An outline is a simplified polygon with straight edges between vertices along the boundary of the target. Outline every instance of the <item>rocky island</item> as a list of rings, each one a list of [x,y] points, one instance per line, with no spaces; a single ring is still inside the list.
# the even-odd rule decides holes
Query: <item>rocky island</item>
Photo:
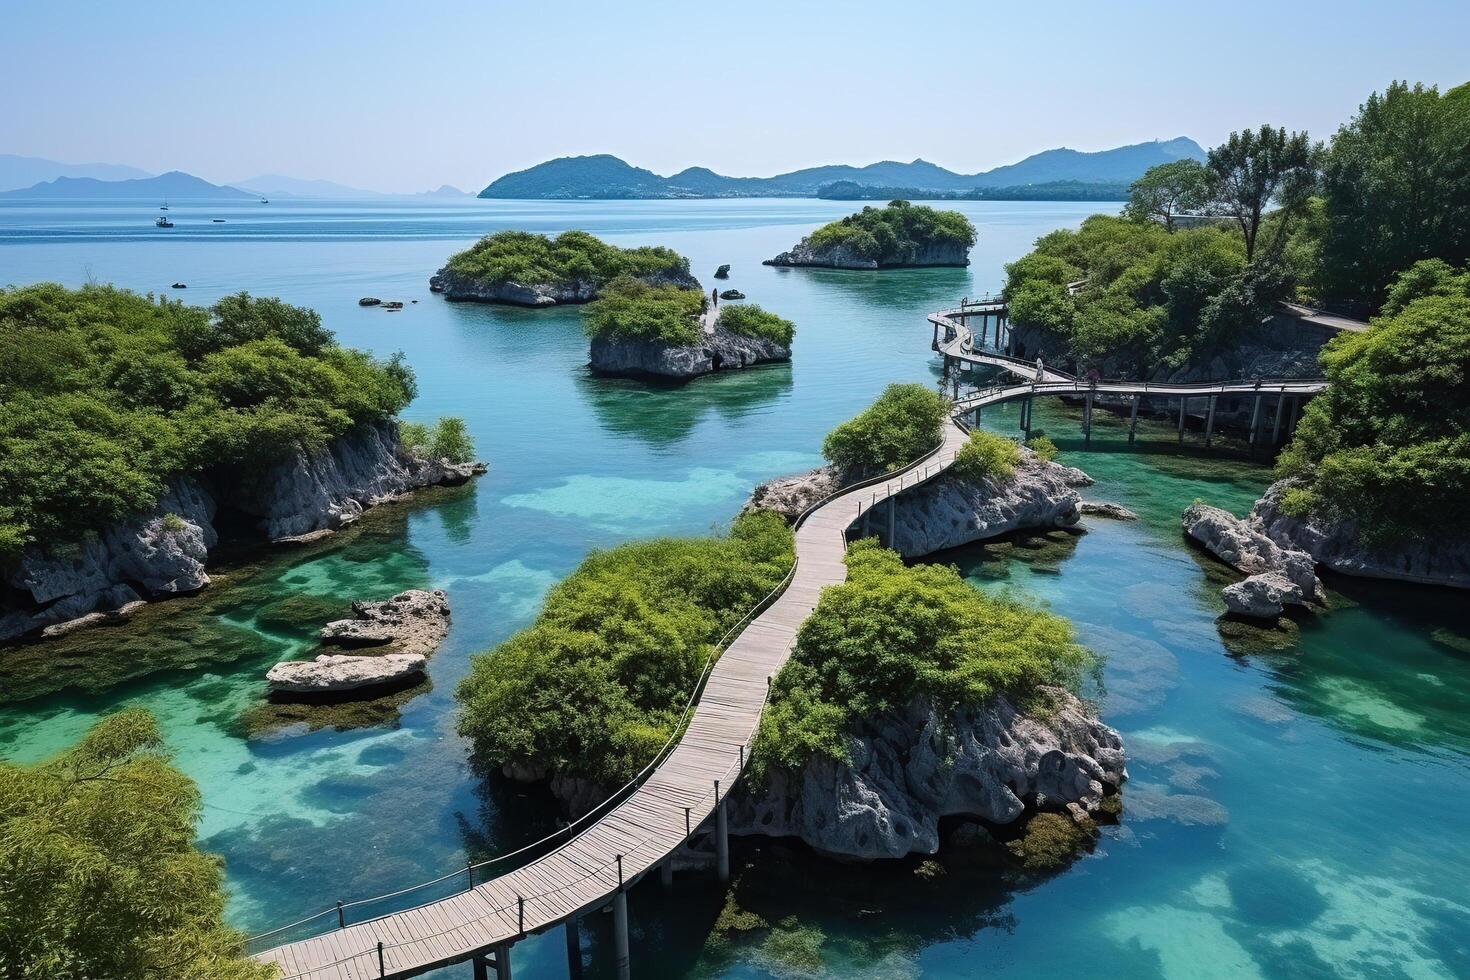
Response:
[[[896,199],[884,208],[865,207],[862,211],[823,226],[804,238],[790,250],[763,262],[773,266],[807,266],[869,270],[891,268],[937,266],[969,266],[968,254],[976,239],[976,229],[964,215],[956,211],[941,211]]]
[[[607,284],[618,277],[629,277],[650,286],[700,290],[699,282],[690,274],[688,259],[664,247],[617,248],[584,231],[567,231],[554,238],[528,232],[503,231],[487,236],[465,251],[454,254],[430,280],[430,289],[452,300],[486,302],[535,307],[586,303],[598,298]]]
[[[51,371],[67,370],[66,381],[42,374],[5,382],[5,398],[18,409],[0,421],[9,450],[0,474],[0,548],[4,553],[0,640],[118,622],[148,598],[191,592],[209,584],[206,565],[225,528],[269,541],[292,541],[327,533],[353,522],[367,508],[425,486],[461,483],[483,470],[456,419],[435,427],[402,426],[394,417],[415,392],[412,373],[398,358],[380,361],[337,345],[314,312],[268,299],[234,296],[204,310],[99,286],[73,290],[43,285],[0,293],[0,317],[11,337],[45,329],[56,358]]]
[[[753,304],[725,305],[709,308],[703,293],[669,286],[652,286],[626,276],[608,284],[603,297],[586,307],[583,323],[590,340],[590,367],[599,374],[686,380],[701,375],[790,360],[794,324]]]

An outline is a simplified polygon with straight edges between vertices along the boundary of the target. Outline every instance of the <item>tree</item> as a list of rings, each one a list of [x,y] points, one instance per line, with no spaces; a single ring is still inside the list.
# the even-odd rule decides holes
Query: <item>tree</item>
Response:
[[[1305,132],[1288,134],[1286,130],[1263,125],[1257,132],[1245,130],[1231,134],[1226,142],[1209,151],[1207,167],[1213,183],[1211,207],[1217,213],[1231,217],[1237,222],[1244,237],[1247,263],[1253,260],[1262,219],[1268,207],[1274,203],[1281,209],[1281,218],[1273,244],[1283,243],[1289,217],[1305,208],[1315,181],[1315,151]]]
[[[50,762],[25,768],[0,761],[0,968],[6,977],[57,980],[137,980],[185,977],[195,980],[263,980],[275,971],[242,957],[243,936],[223,924],[224,895],[220,859],[200,852],[194,844],[200,800],[195,784],[168,763],[156,721],[146,710],[129,709],[100,720],[76,746]]]
[[[1183,159],[1149,168],[1144,175],[1130,185],[1128,202],[1123,211],[1125,216],[1137,221],[1162,220],[1167,231],[1174,231],[1174,218],[1181,213],[1198,212],[1208,202],[1211,186],[1209,171],[1200,162],[1190,159]]]
[[[1441,94],[1433,87],[1395,82],[1383,94],[1373,93],[1352,120],[1338,131],[1324,157],[1322,182],[1327,230],[1322,246],[1324,288],[1331,297],[1378,305],[1395,275],[1420,259],[1439,258],[1457,266],[1470,260],[1470,83]]]
[[[885,472],[912,461],[935,447],[940,442],[949,407],[948,402],[943,396],[920,384],[890,384],[875,402],[857,416],[834,428],[825,438],[822,449],[824,456],[839,470],[856,475]]]

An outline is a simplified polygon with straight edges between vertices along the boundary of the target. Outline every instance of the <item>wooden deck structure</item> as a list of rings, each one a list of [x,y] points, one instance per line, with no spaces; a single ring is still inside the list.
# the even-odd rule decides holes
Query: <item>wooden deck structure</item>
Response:
[[[772,678],[789,657],[798,628],[815,607],[823,588],[845,581],[846,533],[857,519],[885,502],[891,535],[894,496],[943,472],[968,437],[960,425],[949,423],[939,447],[901,471],[842,490],[805,513],[795,528],[796,563],[778,593],[737,635],[715,662],[681,739],[630,796],[563,845],[516,870],[469,887],[459,894],[270,949],[255,958],[276,965],[287,980],[361,980],[410,977],[455,962],[472,961],[477,979],[493,967],[500,977],[510,976],[509,946],[522,937],[568,921],[570,948],[574,949],[576,917],[612,903],[620,976],[629,976],[625,889],[650,870],[665,866],[698,827],[713,816],[720,872],[728,875],[724,799],[746,764]]]

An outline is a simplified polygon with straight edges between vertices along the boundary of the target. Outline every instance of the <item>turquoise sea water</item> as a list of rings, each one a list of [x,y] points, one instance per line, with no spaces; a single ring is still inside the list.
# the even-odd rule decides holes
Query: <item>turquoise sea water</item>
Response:
[[[406,416],[464,415],[491,470],[470,488],[375,512],[358,528],[312,549],[240,556],[219,566],[215,585],[197,597],[154,605],[134,623],[108,633],[108,675],[166,668],[92,692],[59,691],[0,708],[0,754],[34,761],[73,741],[99,713],[136,701],[161,716],[177,761],[204,790],[203,845],[226,858],[233,922],[252,931],[352,898],[392,890],[509,848],[554,826],[543,795],[475,773],[455,732],[452,692],[470,655],[528,623],[545,591],[593,548],[657,533],[695,533],[726,523],[756,481],[816,464],[822,434],[866,404],[887,382],[937,378],[925,312],[1000,286],[1003,263],[1023,253],[1035,237],[1107,206],[1008,202],[963,204],[981,231],[970,269],[870,273],[765,268],[758,263],[851,205],[783,200],[674,202],[481,202],[447,205],[171,205],[174,230],[153,229],[157,202],[98,207],[0,205],[0,283],[103,281],[206,303],[240,288],[315,307],[346,344],[406,352],[423,392]],[[669,900],[654,883],[633,893],[634,963],[643,976],[839,976],[1448,977],[1470,975],[1470,711],[1470,635],[1455,594],[1333,579],[1337,608],[1270,647],[1228,648],[1217,631],[1219,573],[1182,542],[1177,515],[1196,497],[1243,512],[1270,477],[1266,468],[1226,454],[1179,450],[1163,425],[1131,449],[1104,417],[1084,453],[1074,412],[1046,404],[1036,420],[1098,484],[1086,494],[1137,510],[1140,523],[1093,521],[1087,535],[1045,547],[972,547],[947,554],[979,587],[1027,594],[1074,621],[1084,641],[1107,657],[1097,696],[1131,751],[1124,818],[1087,858],[1052,878],[1018,878],[953,859],[917,875],[918,861],[874,867],[835,866],[781,841],[737,845],[735,899],[770,925],[731,937],[711,931],[727,896],[691,875]],[[590,377],[577,310],[532,311],[446,303],[426,288],[441,259],[485,231],[587,229],[621,245],[664,243],[688,255],[702,281],[728,261],[732,286],[798,324],[793,363],[666,388]],[[450,591],[454,627],[431,665],[431,686],[359,728],[311,730],[259,712],[264,667],[305,647],[308,631],[277,614],[282,597],[311,594],[337,603],[427,584]],[[26,684],[95,679],[99,662],[38,648]],[[562,938],[555,933],[516,946],[518,976],[565,976]],[[605,916],[590,915],[582,933],[590,970],[603,976],[611,960]],[[399,314],[355,305],[363,294],[409,303]],[[1005,431],[1016,418],[1000,409],[985,424]]]

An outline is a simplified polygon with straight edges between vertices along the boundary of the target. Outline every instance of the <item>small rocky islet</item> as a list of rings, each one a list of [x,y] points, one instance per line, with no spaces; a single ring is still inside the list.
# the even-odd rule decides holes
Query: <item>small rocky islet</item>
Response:
[[[858,270],[871,270],[918,267],[963,267],[969,265],[969,252],[976,240],[976,230],[968,218],[956,211],[942,211],[896,199],[884,208],[865,207],[859,212],[823,226],[804,238],[791,249],[765,261],[769,266],[800,266]]]

